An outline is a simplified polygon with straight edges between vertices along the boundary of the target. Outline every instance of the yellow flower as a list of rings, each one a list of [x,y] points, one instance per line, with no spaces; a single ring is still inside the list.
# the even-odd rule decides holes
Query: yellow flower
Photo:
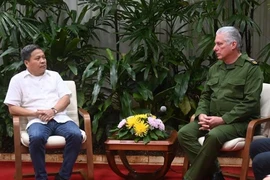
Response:
[[[147,114],[140,114],[133,116],[128,116],[130,117],[126,118],[126,127],[129,129],[131,129],[135,124],[140,122],[142,119],[146,119],[147,118]]]
[[[134,117],[140,120],[143,119],[147,119],[148,115],[147,117],[147,114],[137,114],[139,115],[135,115]]]
[[[136,136],[142,137],[146,135],[147,135],[148,129],[149,129],[149,125],[143,122],[144,121],[140,121],[134,124],[134,131]]]
[[[136,124],[138,120],[135,116],[131,116],[127,118],[126,125],[127,128],[130,129],[134,126],[135,122]]]

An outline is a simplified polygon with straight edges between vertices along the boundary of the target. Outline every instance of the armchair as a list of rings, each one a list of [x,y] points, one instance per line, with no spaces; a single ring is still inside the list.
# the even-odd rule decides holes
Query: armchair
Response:
[[[242,163],[241,170],[240,174],[235,174],[227,172],[223,172],[224,176],[227,176],[236,178],[242,180],[251,179],[255,179],[251,177],[248,177],[248,173],[250,158],[249,154],[250,146],[251,142],[256,139],[261,138],[265,138],[270,136],[270,84],[263,83],[263,89],[261,94],[261,98],[260,102],[261,106],[261,119],[255,119],[251,121],[250,122],[247,129],[246,137],[242,137],[236,138],[226,142],[221,149],[221,153],[223,154],[225,153],[229,153],[231,157],[237,157],[242,159]],[[183,177],[189,167],[189,161],[187,156],[185,154],[184,158],[183,169],[182,171]],[[255,129],[258,125],[262,125],[262,130],[260,135],[255,135]],[[201,137],[198,140],[202,145],[204,141],[204,137]],[[193,121],[194,117],[193,118],[192,116],[191,121]]]
[[[81,109],[78,109],[77,105],[77,101],[76,86],[74,81],[65,81],[65,82],[72,93],[69,106],[67,108],[67,114],[75,121],[78,126],[79,122],[78,112],[82,117],[84,121],[84,130],[85,131],[81,130],[83,136],[83,140],[81,148],[82,149],[86,150],[87,167],[87,171],[73,171],[73,173],[80,173],[86,179],[94,179],[93,168],[94,168],[93,163],[93,156],[92,139],[91,122],[89,113],[85,110]],[[22,154],[30,153],[28,149],[29,143],[29,137],[25,128],[28,122],[25,117],[13,116],[14,139],[15,159],[15,166],[16,170],[15,179],[20,180],[24,177],[34,176],[34,174],[22,174]],[[60,136],[50,136],[46,145],[46,149],[52,149],[56,150],[59,149],[63,149],[65,145],[65,139]],[[58,172],[54,172],[52,173],[48,173],[48,175],[54,175]]]

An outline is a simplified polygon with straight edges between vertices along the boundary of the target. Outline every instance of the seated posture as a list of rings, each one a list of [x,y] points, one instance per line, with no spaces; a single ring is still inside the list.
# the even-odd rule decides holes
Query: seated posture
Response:
[[[185,180],[197,180],[218,179],[222,180],[224,179],[217,160],[221,147],[225,142],[238,137],[245,137],[248,124],[252,119],[260,118],[260,95],[262,90],[263,78],[260,68],[254,60],[250,58],[245,54],[241,54],[241,36],[239,32],[236,28],[229,26],[219,28],[216,33],[214,50],[219,61],[216,62],[209,70],[206,83],[203,90],[195,113],[195,117],[194,121],[189,123],[181,128],[178,133],[178,137],[180,144],[190,161],[190,167],[184,177]],[[198,137],[206,136],[202,146],[198,141]]]
[[[47,62],[43,51],[39,46],[31,44],[24,47],[21,52],[21,57],[27,69],[17,74],[11,79],[4,103],[8,105],[9,111],[12,115],[27,116],[28,120],[27,129],[29,136],[29,150],[35,173],[35,179],[40,180],[47,180],[47,173],[45,167],[45,145],[50,135],[59,135],[65,137],[66,143],[63,155],[64,160],[60,170],[55,179],[65,180],[70,178],[74,164],[80,151],[82,140],[81,132],[78,126],[66,114],[65,110],[70,102],[70,91],[58,73],[53,71],[47,70]]]
[[[265,178],[265,180],[267,179],[270,180],[270,138],[264,138],[262,139],[258,139],[252,142],[250,149],[250,156],[252,160],[252,167],[254,174],[256,180],[261,180]]]

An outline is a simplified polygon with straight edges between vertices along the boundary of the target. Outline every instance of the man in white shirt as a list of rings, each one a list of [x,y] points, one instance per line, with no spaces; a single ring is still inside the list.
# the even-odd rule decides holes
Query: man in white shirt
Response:
[[[81,149],[82,136],[79,127],[66,114],[65,108],[70,104],[70,91],[58,73],[54,71],[47,70],[47,64],[44,52],[38,45],[31,44],[24,47],[21,52],[21,57],[27,69],[13,76],[10,82],[4,103],[8,105],[9,111],[11,115],[19,115],[28,117],[27,131],[29,135],[30,142],[29,147],[30,154],[35,172],[35,179],[40,180],[44,180],[48,179],[45,167],[45,145],[49,136],[52,135],[59,135],[65,137],[66,143],[63,156],[64,158],[63,163],[58,175],[54,178],[57,180],[65,180],[70,178],[73,166]]]

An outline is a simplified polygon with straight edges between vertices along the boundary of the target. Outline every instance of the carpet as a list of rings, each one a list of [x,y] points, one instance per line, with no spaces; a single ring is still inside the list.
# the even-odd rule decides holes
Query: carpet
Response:
[[[119,177],[110,169],[109,165],[105,164],[95,164],[94,167],[94,176],[95,180],[122,180],[124,179]],[[0,162],[0,179],[3,180],[14,180],[15,168],[14,162],[12,162],[8,161],[8,162],[4,161]],[[170,170],[168,172],[165,177],[165,180],[180,180],[182,179],[181,166],[171,166]],[[158,167],[161,167],[158,165],[133,165],[132,167],[138,171],[141,172],[151,172],[155,171]],[[60,168],[61,164],[59,163],[47,163],[46,167],[47,171],[48,172],[52,171],[56,171]],[[26,173],[31,173],[33,172],[33,168],[31,163],[29,162],[24,162],[23,165],[23,172]],[[224,171],[231,172],[239,172],[241,168],[235,167],[222,167],[223,172]],[[87,166],[83,163],[76,163],[74,167],[74,169],[83,169]],[[78,174],[73,174],[70,180],[80,180],[83,178]],[[119,165],[120,168],[123,172],[127,172],[123,166]],[[48,180],[54,180],[54,176],[49,176]],[[250,168],[249,175],[253,176],[252,170]],[[30,180],[34,180],[34,178],[26,178],[24,179]],[[228,180],[232,180],[234,179],[228,178],[225,179]]]

